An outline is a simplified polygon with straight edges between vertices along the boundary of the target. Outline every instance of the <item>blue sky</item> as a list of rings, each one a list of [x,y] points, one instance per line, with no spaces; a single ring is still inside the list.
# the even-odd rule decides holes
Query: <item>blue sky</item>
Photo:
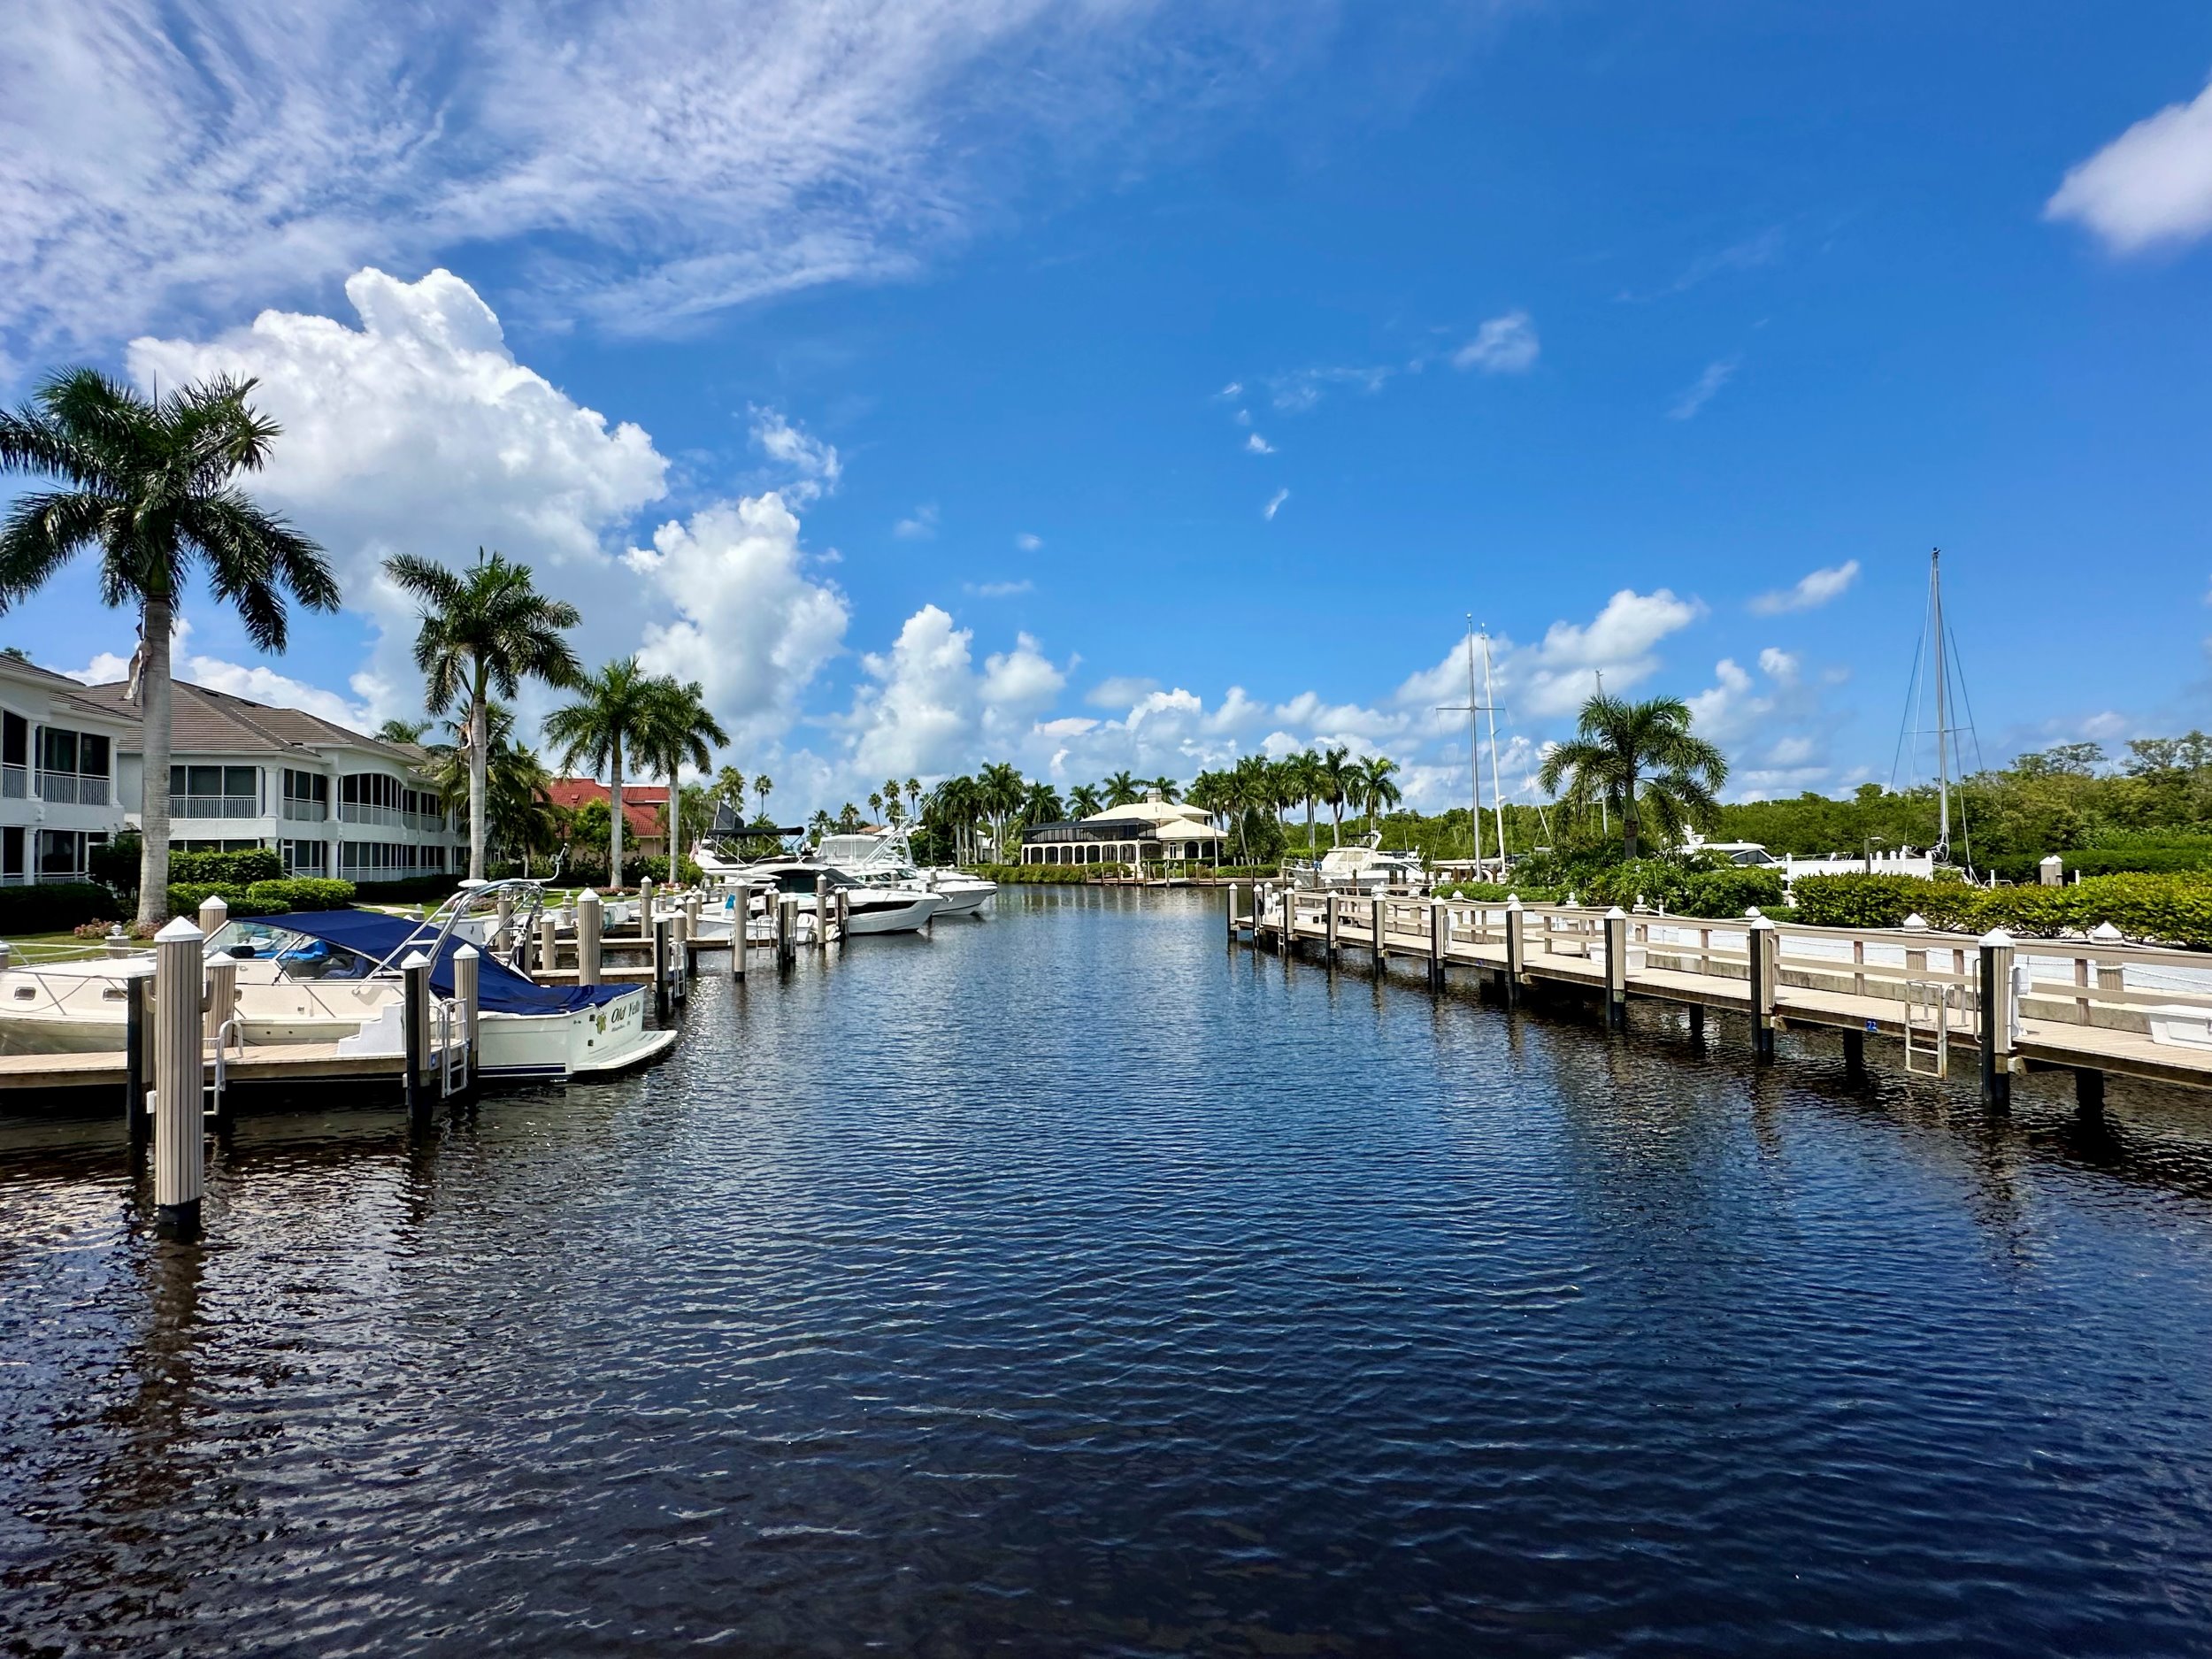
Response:
[[[1736,759],[1736,794],[1838,788],[1892,775],[1932,544],[1939,544],[1984,756],[2088,734],[2109,741],[2208,722],[2212,383],[2212,14],[2200,6],[1759,6],[1248,7],[950,0],[937,4],[487,10],[429,35],[368,7],[38,6],[0,49],[1,208],[29,233],[0,250],[0,378],[12,400],[46,365],[91,359],[141,376],[254,373],[289,434],[264,492],[328,545],[348,582],[347,614],[301,621],[290,654],[261,663],[211,603],[189,607],[183,657],[207,681],[361,720],[413,709],[407,612],[373,577],[395,546],[457,560],[498,545],[586,608],[585,649],[698,677],[784,806],[808,807],[1008,757],[1064,783],[1125,766],[1185,777],[1240,749],[1338,740],[1399,756],[1425,804],[1464,798],[1464,747],[1447,716],[1469,612],[1492,632],[1512,787],[1590,684],[1686,695]],[[0,634],[64,670],[100,670],[129,642],[80,567],[0,623]]]

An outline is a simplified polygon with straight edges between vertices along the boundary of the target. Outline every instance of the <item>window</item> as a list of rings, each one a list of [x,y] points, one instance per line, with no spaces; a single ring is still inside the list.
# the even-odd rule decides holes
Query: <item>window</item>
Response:
[[[37,875],[39,881],[64,881],[84,877],[88,846],[96,840],[104,841],[105,836],[95,838],[81,832],[42,830],[38,832]]]
[[[52,803],[105,805],[110,800],[110,741],[104,736],[50,726],[40,728],[38,734],[39,795]],[[20,793],[10,787],[8,794]]]
[[[173,764],[171,769],[172,815],[177,818],[256,818],[261,816],[260,768],[250,765]]]
[[[30,726],[27,718],[9,711],[0,720],[0,796],[20,799],[27,796],[27,775]]]
[[[9,884],[21,884],[27,879],[25,857],[25,831],[22,827],[11,826],[0,831],[0,880]]]
[[[326,775],[287,768],[283,773],[283,815],[287,819],[301,821],[326,821],[329,816],[329,779]]]
[[[360,882],[401,879],[424,868],[442,868],[442,862],[434,865],[427,862],[434,856],[442,860],[442,849],[400,843],[345,841],[340,844],[340,878]]]
[[[319,840],[285,840],[281,844],[281,851],[288,875],[301,877],[326,877],[329,873],[329,851],[327,843]]]

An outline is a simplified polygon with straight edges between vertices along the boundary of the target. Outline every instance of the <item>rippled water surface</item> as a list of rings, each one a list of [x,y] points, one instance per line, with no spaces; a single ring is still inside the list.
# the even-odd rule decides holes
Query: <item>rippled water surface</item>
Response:
[[[214,1159],[204,1248],[157,1245],[107,1125],[0,1123],[0,1651],[593,1654],[618,1651],[1217,1654],[1814,1652],[1862,1647],[1993,1654],[2212,1651],[2212,1111],[2185,1098],[2115,1092],[2110,1135],[2078,1129],[2054,1082],[2028,1079],[2008,1123],[1931,1085],[1846,1084],[1836,1054],[1810,1041],[1755,1074],[1726,1023],[1701,1053],[1657,1010],[1618,1042],[1574,1010],[1526,1013],[1223,948],[1218,895],[1010,895],[1001,914],[733,986],[703,982],[678,1056],[643,1077],[493,1100],[415,1140],[389,1112],[310,1110],[245,1120]]]

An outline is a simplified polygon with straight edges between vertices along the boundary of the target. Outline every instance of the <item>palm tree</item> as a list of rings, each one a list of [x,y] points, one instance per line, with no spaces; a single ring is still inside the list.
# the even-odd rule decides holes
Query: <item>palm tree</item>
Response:
[[[740,821],[743,820],[745,799],[749,787],[745,774],[738,768],[725,764],[717,775],[715,791],[718,799],[729,803]]]
[[[863,826],[864,821],[858,810],[854,803],[848,802],[842,805],[837,818],[838,827],[846,833],[857,833]]]
[[[557,830],[549,795],[550,777],[536,752],[513,743],[515,714],[504,705],[495,701],[488,707],[486,725],[489,750],[486,776],[486,818],[495,829],[487,849],[524,857],[550,845]],[[452,741],[431,747],[424,772],[447,801],[465,799],[469,788],[469,764],[464,749],[467,727],[457,721],[447,722]]]
[[[910,776],[905,784],[905,790],[908,798],[910,815],[918,821],[922,792],[921,785],[917,778]]]
[[[883,810],[883,798],[879,791],[871,793],[866,799],[872,816],[880,818]]]
[[[826,809],[818,808],[809,821],[808,827],[818,840],[833,832],[835,826],[831,815]]]
[[[389,718],[381,723],[375,734],[380,741],[403,746],[419,745],[432,723],[428,720],[412,721],[397,718]]]
[[[993,821],[993,852],[995,858],[1004,857],[1004,831],[1007,817],[1018,810],[1026,792],[1026,784],[1018,769],[1010,763],[998,763],[986,766],[979,774],[978,805]]]
[[[1176,803],[1182,798],[1178,780],[1165,774],[1150,781],[1147,787],[1164,803]]]
[[[1313,853],[1316,841],[1316,804],[1325,787],[1321,757],[1310,748],[1286,759],[1286,779],[1295,792],[1295,799],[1302,801],[1306,810],[1307,846],[1309,856]]]
[[[1221,818],[1225,831],[1228,803],[1226,781],[1221,773],[1204,770],[1194,778],[1186,795],[1187,803],[1205,812],[1210,818]]]
[[[1379,829],[1379,816],[1386,808],[1397,806],[1402,799],[1402,791],[1393,780],[1393,774],[1400,771],[1398,763],[1386,757],[1378,756],[1368,758],[1357,767],[1353,785],[1371,827]]]
[[[1019,810],[1018,821],[1025,827],[1061,821],[1066,817],[1065,808],[1056,790],[1049,782],[1041,780],[1030,784],[1024,795]]]
[[[1333,819],[1333,847],[1340,845],[1340,828],[1343,810],[1350,797],[1357,764],[1350,761],[1348,748],[1340,745],[1330,749],[1318,760],[1319,795],[1323,803],[1331,809]]]
[[[712,747],[728,743],[729,738],[705,705],[702,682],[679,682],[670,676],[656,680],[646,721],[635,741],[635,752],[641,764],[649,760],[668,777],[668,879],[680,884],[682,856],[680,772],[686,763],[703,774],[711,763]]]
[[[754,779],[754,790],[757,799],[759,814],[765,817],[768,808],[768,800],[774,787],[772,778],[763,772]]]
[[[1639,703],[1599,694],[1585,703],[1579,715],[1577,737],[1549,750],[1540,771],[1539,784],[1548,794],[1555,794],[1563,780],[1568,781],[1567,803],[1585,810],[1596,800],[1620,814],[1625,856],[1638,857],[1645,818],[1670,841],[1678,840],[1686,826],[1710,822],[1718,809],[1716,795],[1728,775],[1727,761],[1717,746],[1692,733],[1690,710],[1680,697],[1659,697]]]
[[[1099,791],[1093,785],[1079,784],[1071,788],[1066,797],[1066,805],[1070,817],[1077,818],[1087,818],[1103,810]]]
[[[1133,803],[1139,799],[1141,787],[1129,771],[1124,770],[1109,776],[1102,786],[1106,793],[1106,804],[1109,809],[1117,808]]]
[[[1240,757],[1228,776],[1228,794],[1236,816],[1239,836],[1246,864],[1250,862],[1248,813],[1272,799],[1267,774],[1268,762],[1260,755]]]
[[[166,918],[172,705],[171,646],[175,607],[196,566],[203,567],[215,598],[237,608],[250,641],[264,652],[282,652],[288,641],[287,594],[311,610],[335,611],[340,591],[319,546],[257,505],[234,481],[238,472],[259,471],[281,428],[247,403],[256,381],[216,378],[152,399],[88,367],[50,376],[19,411],[0,413],[0,471],[43,474],[62,487],[18,496],[0,523],[0,612],[31,595],[80,551],[96,546],[101,552],[99,590],[104,604],[138,607],[140,642],[132,676],[141,703],[143,733],[140,922],[157,925]]]
[[[611,661],[581,680],[580,699],[551,712],[543,722],[547,741],[557,747],[565,769],[584,763],[594,774],[607,773],[610,791],[610,887],[620,887],[624,819],[622,791],[626,751],[649,729],[657,692],[655,681],[641,671],[635,657]]]
[[[581,679],[581,666],[562,634],[582,621],[576,606],[538,594],[529,569],[480,548],[475,564],[460,573],[418,555],[398,554],[386,558],[382,570],[394,584],[422,603],[413,659],[426,679],[426,705],[431,715],[442,715],[457,702],[466,707],[471,879],[483,880],[488,838],[487,782],[489,752],[487,710],[493,693],[511,701],[526,677],[566,688]]]

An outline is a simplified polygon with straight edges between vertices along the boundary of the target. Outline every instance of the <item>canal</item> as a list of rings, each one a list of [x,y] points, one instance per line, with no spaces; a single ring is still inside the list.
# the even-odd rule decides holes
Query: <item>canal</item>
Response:
[[[0,1121],[0,1651],[571,1655],[699,1647],[749,1654],[1613,1654],[1806,1652],[2182,1653],[2212,1646],[2212,1110],[2186,1098],[2116,1094],[2109,1133],[2077,1127],[2065,1089],[2029,1080],[2009,1120],[1991,1119],[1962,1083],[1845,1082],[1838,1054],[1808,1040],[1755,1072],[1728,1021],[1700,1053],[1655,1010],[1617,1041],[1576,1011],[1523,1011],[1224,948],[1217,893],[1010,893],[999,916],[804,961],[788,979],[702,980],[676,1056],[633,1079],[488,1100],[419,1139],[384,1111],[308,1110],[243,1120],[211,1165],[205,1247],[157,1244],[107,1125]]]

